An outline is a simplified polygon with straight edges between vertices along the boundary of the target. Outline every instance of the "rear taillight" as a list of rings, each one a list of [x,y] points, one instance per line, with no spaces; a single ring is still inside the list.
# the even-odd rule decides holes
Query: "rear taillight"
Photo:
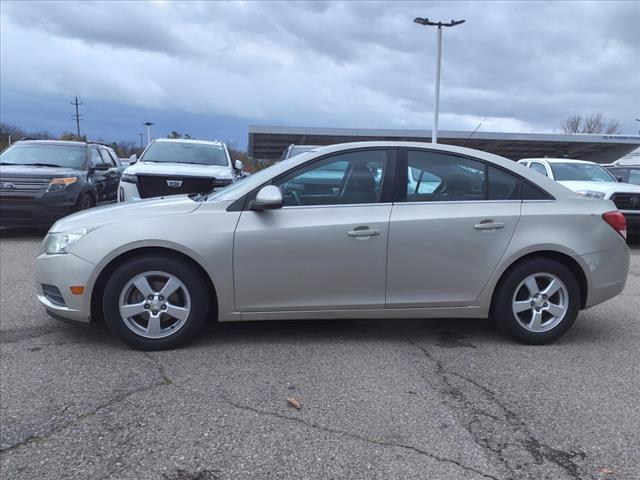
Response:
[[[625,239],[627,238],[627,229],[626,220],[623,214],[618,211],[611,211],[603,214],[603,219],[618,233]]]

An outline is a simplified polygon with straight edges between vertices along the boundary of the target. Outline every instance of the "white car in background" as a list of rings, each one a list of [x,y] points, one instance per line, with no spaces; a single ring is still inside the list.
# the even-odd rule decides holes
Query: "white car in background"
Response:
[[[222,142],[186,139],[169,139],[161,138],[151,142],[144,151],[139,161],[131,162],[122,175],[118,192],[118,202],[135,201],[148,198],[182,194],[209,193],[215,189],[224,187],[242,178],[242,162],[232,160],[226,145]]]
[[[628,232],[630,236],[640,235],[640,186],[618,182],[614,176],[601,165],[594,162],[577,160],[550,158],[529,158],[519,160],[518,162],[554,180],[580,195],[593,198],[611,200],[626,218]]]

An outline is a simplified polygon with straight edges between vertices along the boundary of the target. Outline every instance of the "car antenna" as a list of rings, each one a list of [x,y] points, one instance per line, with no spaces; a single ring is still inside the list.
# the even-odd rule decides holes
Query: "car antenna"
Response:
[[[473,131],[465,140],[462,145],[463,148],[467,143],[470,138],[475,134],[482,124],[482,120]]]

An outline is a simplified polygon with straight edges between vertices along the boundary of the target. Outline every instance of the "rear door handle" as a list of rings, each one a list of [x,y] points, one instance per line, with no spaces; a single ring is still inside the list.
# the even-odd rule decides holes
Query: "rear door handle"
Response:
[[[501,229],[505,227],[504,223],[495,222],[491,221],[482,221],[478,224],[474,224],[474,228],[478,230],[490,230]]]
[[[354,229],[348,232],[348,236],[357,237],[367,237],[380,235],[380,231],[376,229],[371,229],[365,226],[361,227],[357,227]]]

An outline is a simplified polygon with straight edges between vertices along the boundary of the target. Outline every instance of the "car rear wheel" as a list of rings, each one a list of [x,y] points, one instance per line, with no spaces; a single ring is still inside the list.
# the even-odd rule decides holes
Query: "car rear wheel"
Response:
[[[206,318],[209,306],[208,293],[201,275],[195,268],[167,256],[145,256],[132,259],[120,266],[108,280],[103,295],[103,310],[105,321],[112,332],[132,347],[144,350],[157,350],[175,348],[188,342],[201,328]]]
[[[545,344],[556,340],[566,333],[576,320],[580,306],[580,291],[578,283],[572,272],[563,264],[553,260],[542,258],[535,258],[520,264],[508,271],[498,288],[494,302],[493,314],[497,325],[505,333],[524,343],[531,344]]]

